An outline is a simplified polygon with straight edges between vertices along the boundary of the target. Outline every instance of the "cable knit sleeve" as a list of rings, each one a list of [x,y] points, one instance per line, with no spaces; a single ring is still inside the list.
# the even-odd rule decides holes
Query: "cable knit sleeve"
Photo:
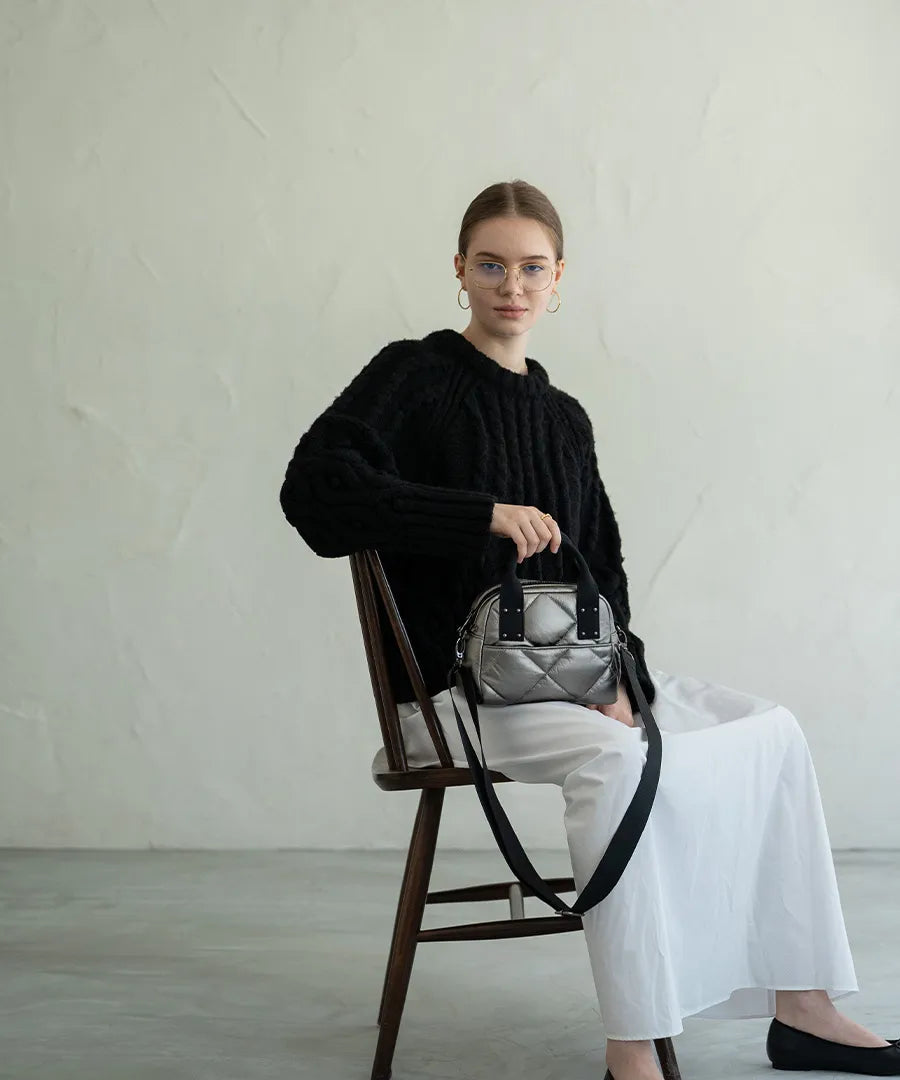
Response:
[[[356,376],[301,437],[287,467],[279,498],[285,517],[317,555],[337,558],[367,548],[446,556],[481,555],[488,542],[495,497],[488,493],[437,486],[412,480],[409,475],[426,456],[429,418],[441,396],[440,376],[426,366],[413,341],[400,341],[387,344]]]
[[[629,600],[627,575],[624,569],[620,534],[616,518],[599,471],[591,421],[586,412],[579,406],[579,440],[582,445],[583,464],[581,477],[582,509],[578,541],[579,548],[589,565],[601,593],[610,602],[616,621],[625,632],[629,647],[634,657],[639,681],[649,703],[653,703],[655,692],[646,662],[644,641],[630,628],[631,614]],[[638,707],[632,691],[626,679],[626,686],[632,709],[636,711]]]

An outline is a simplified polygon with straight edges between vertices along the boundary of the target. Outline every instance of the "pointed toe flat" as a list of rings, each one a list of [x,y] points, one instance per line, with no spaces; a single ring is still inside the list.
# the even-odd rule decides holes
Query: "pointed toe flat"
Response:
[[[773,1016],[768,1032],[766,1042],[766,1052],[773,1068],[785,1070],[815,1070],[840,1071],[879,1076],[900,1076],[900,1038],[890,1040],[886,1047],[864,1047],[847,1045],[822,1038],[785,1024]]]

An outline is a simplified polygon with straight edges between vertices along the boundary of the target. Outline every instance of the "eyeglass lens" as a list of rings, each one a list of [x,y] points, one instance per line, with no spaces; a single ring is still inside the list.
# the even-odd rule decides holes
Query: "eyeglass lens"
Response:
[[[473,282],[481,288],[495,288],[502,284],[506,276],[507,271],[503,264],[493,261],[482,260],[471,264],[470,273]],[[538,291],[549,287],[553,274],[553,266],[538,263],[523,264],[518,270],[523,287],[526,291]]]

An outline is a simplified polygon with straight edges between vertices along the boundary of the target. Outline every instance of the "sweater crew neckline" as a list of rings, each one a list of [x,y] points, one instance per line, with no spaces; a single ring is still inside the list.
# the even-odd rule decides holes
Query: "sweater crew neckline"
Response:
[[[549,387],[549,377],[545,368],[535,359],[526,356],[527,375],[508,369],[479,349],[460,332],[451,327],[432,331],[425,340],[441,351],[460,360],[475,374],[494,383],[501,392],[531,397],[541,396]]]

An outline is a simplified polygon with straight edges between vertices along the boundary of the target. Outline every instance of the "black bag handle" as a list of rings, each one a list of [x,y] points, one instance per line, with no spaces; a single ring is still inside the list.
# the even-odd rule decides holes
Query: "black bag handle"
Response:
[[[599,588],[582,553],[567,534],[561,530],[561,549],[565,546],[575,557],[578,569],[576,616],[578,638],[598,638],[600,633],[599,606]],[[499,623],[500,637],[510,640],[524,640],[524,610],[522,581],[516,574],[518,549],[514,546],[507,566],[501,579]]]
[[[630,860],[648,820],[657,788],[661,768],[662,738],[638,678],[634,658],[626,645],[619,641],[617,646],[648,737],[648,752],[636,790],[595,871],[576,900],[570,905],[565,903],[538,874],[521,845],[496,794],[485,758],[477,709],[477,690],[471,673],[457,658],[449,673],[450,696],[474,785],[499,849],[518,880],[561,915],[581,915],[604,899],[616,885]],[[478,738],[481,757],[479,761],[451,692],[460,680]],[[568,541],[586,570],[587,564],[575,545]],[[515,555],[506,576],[515,575]],[[600,591],[587,570],[598,596]],[[520,601],[522,594],[520,580],[519,585]]]

